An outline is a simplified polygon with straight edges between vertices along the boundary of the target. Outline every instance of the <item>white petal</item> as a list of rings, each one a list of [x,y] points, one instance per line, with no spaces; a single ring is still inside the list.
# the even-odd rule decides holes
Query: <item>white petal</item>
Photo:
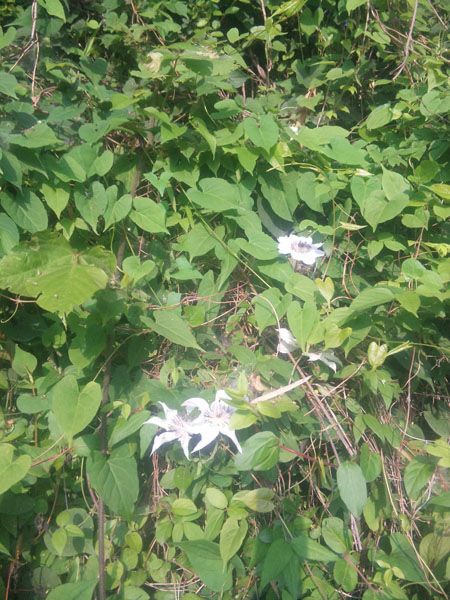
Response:
[[[310,237],[298,236],[297,242],[301,244],[302,244],[310,246],[312,245],[312,238]]]
[[[307,353],[308,359],[309,362],[313,362],[317,361],[321,359],[321,354],[317,353]]]
[[[291,253],[292,243],[292,237],[297,237],[295,236],[283,236],[278,238],[278,249],[279,253],[284,254],[289,254]]]
[[[321,251],[312,247],[309,251],[297,252],[293,251],[291,255],[294,260],[298,261],[310,266],[314,264],[317,258],[324,255],[324,252]]]
[[[189,451],[188,445],[191,438],[188,434],[184,434],[186,435],[183,435],[179,438],[180,444],[187,459],[190,460]]]
[[[293,351],[299,347],[294,337],[290,331],[286,327],[277,329],[279,336],[279,342],[277,348],[277,353],[289,353]]]
[[[197,445],[194,447],[193,452],[199,451],[207,446],[215,440],[219,434],[219,430],[210,425],[208,429],[204,429],[200,432],[201,438]]]
[[[144,424],[149,423],[156,425],[164,429],[169,429],[171,425],[168,425],[167,420],[164,420],[159,417],[155,416],[154,416],[145,421]]]
[[[165,432],[155,437],[153,446],[151,454],[153,454],[160,446],[164,444],[175,440],[178,438],[178,434],[175,432]]]
[[[313,243],[315,244],[311,244],[316,248],[321,248],[319,247],[323,246],[323,243]]]
[[[237,448],[240,453],[242,453],[242,449],[238,440],[236,436],[235,431],[230,429],[226,427],[222,427],[220,431],[222,434],[230,438],[233,442]]]
[[[226,400],[232,400],[232,398],[223,390],[218,390],[216,393],[215,397],[215,401]]]
[[[183,406],[186,407],[188,413],[192,412],[196,408],[202,413],[206,412],[209,408],[208,402],[202,398],[198,397],[194,397],[187,400],[182,403]]]
[[[163,402],[159,402],[159,403],[163,408],[164,413],[167,420],[171,419],[177,416],[178,414],[176,410],[170,408]]]

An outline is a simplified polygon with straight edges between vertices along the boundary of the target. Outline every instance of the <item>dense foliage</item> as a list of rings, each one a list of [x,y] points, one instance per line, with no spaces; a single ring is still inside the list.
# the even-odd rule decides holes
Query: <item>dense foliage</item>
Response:
[[[444,312],[448,303],[450,170],[447,5],[443,0],[189,0],[9,0],[0,6],[0,208],[0,386],[2,393],[0,428],[0,594],[5,598],[57,600],[211,598],[418,600],[445,598],[450,572],[449,393],[446,381],[450,347]],[[230,430],[199,451],[186,456],[177,440],[150,451],[163,413],[160,402],[184,415],[186,398],[212,399],[223,388],[229,394]],[[321,249],[309,265],[279,252],[277,238],[294,234],[311,238]],[[277,352],[279,327],[295,336],[289,352]]]

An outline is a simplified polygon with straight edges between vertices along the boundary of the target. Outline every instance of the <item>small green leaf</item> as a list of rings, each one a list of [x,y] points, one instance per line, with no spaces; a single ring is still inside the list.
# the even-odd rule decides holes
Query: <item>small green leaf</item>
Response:
[[[259,488],[252,490],[246,490],[238,492],[233,496],[232,501],[241,502],[250,509],[260,513],[271,512],[274,508],[273,497],[274,499],[274,491],[268,488]]]
[[[263,148],[266,152],[270,152],[271,148],[277,143],[279,132],[278,127],[274,119],[268,115],[262,115],[257,122],[257,120],[251,117],[247,117],[244,121],[244,130],[247,136],[255,146]]]
[[[352,592],[356,587],[358,583],[358,573],[355,565],[350,557],[340,558],[335,562],[333,570],[333,576],[337,584],[341,586],[344,591],[348,593]]]
[[[261,590],[265,588],[267,584],[277,578],[277,577],[289,563],[293,558],[294,551],[291,545],[283,539],[280,538],[275,540],[270,546],[264,559],[262,568],[260,588]]]
[[[162,204],[158,204],[149,198],[140,197],[133,199],[133,209],[130,214],[130,219],[143,230],[152,233],[167,233],[166,222],[166,211]]]
[[[197,508],[193,501],[187,498],[180,498],[173,501],[172,507],[172,511],[174,515],[179,516],[187,516],[195,514],[197,512]]]
[[[424,487],[430,481],[435,469],[435,461],[427,457],[417,456],[410,461],[406,467],[404,473],[404,483],[407,494],[413,500],[418,500]]]
[[[13,458],[14,448],[11,444],[2,443],[0,446],[0,495],[6,491],[25,477],[31,467],[32,460],[30,456],[26,455],[22,455],[15,459]]]
[[[206,489],[205,498],[210,504],[216,508],[221,509],[226,509],[228,505],[228,500],[224,493],[218,489],[210,487]]]
[[[347,462],[340,464],[337,471],[337,482],[339,491],[341,498],[348,509],[355,517],[360,517],[365,503],[367,499],[367,492],[366,481],[359,465]]]
[[[45,9],[50,16],[54,16],[64,21],[65,21],[65,15],[64,8],[60,0],[38,0],[40,5]]]
[[[51,590],[47,597],[47,600],[91,600],[94,591],[97,585],[97,580],[89,580],[87,581],[73,582],[60,585]]]
[[[220,533],[219,544],[220,553],[223,561],[226,565],[232,557],[237,553],[245,538],[248,530],[248,525],[247,521],[243,520],[240,522],[235,518],[228,518],[225,522]]]
[[[189,326],[186,321],[176,314],[174,310],[167,309],[169,310],[163,310],[155,311],[154,316],[155,321],[150,323],[151,328],[157,333],[174,343],[182,346],[201,350]]]
[[[37,360],[34,355],[23,350],[18,346],[15,347],[13,362],[12,360],[12,366],[15,372],[19,375],[25,377],[33,373],[36,368],[37,364]]]
[[[93,419],[97,412],[101,402],[101,387],[97,382],[90,381],[79,394],[76,378],[71,375],[67,375],[51,389],[51,406],[59,425],[66,436],[70,445],[72,441],[73,436],[82,431]]]
[[[229,590],[232,585],[231,569],[226,567],[220,553],[219,545],[210,541],[204,540],[194,540],[192,541],[182,542],[177,544],[186,554],[194,572],[198,575],[205,585],[214,592],[223,592]]]
[[[114,452],[108,457],[99,452],[93,451],[87,460],[87,472],[92,486],[97,492],[111,510],[126,518],[131,518],[138,495],[139,489],[139,485],[137,473],[137,466],[134,457],[122,455]]]
[[[237,469],[241,471],[248,471],[252,470],[259,471],[264,471],[270,469],[277,463],[279,456],[279,444],[278,439],[271,431],[263,431],[252,436],[243,443],[242,448],[242,454],[237,454],[234,459]]]
[[[300,559],[308,561],[333,562],[338,559],[338,555],[328,549],[306,535],[302,535],[292,539],[292,545],[296,554]]]

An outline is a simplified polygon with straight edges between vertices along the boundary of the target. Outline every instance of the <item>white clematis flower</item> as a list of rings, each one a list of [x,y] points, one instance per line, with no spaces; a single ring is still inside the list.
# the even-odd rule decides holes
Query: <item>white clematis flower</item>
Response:
[[[297,344],[296,340],[290,331],[286,328],[278,328],[277,330],[279,337],[279,342],[277,348],[277,352],[284,354],[290,353],[298,348],[298,344]]]
[[[165,419],[156,416],[151,418],[143,423],[152,423],[167,431],[156,436],[154,442],[151,454],[152,454],[163,444],[177,440],[180,442],[185,455],[188,460],[190,459],[188,445],[193,433],[190,428],[191,424],[180,416],[177,411],[168,407],[162,402],[160,402],[165,414]]]
[[[193,452],[201,450],[211,443],[221,434],[226,436],[233,441],[239,452],[243,452],[234,430],[230,428],[229,422],[234,409],[223,400],[232,400],[224,390],[218,390],[214,401],[210,404],[202,398],[190,398],[183,403],[189,413],[196,409],[200,412],[200,415],[191,422],[190,427],[192,433],[199,434],[201,438],[197,445],[194,447]]]
[[[313,362],[318,361],[322,362],[326,365],[336,373],[337,368],[337,364],[322,353],[307,353],[305,354],[308,358],[308,362]]]
[[[290,255],[292,259],[303,263],[307,265],[312,265],[315,263],[316,259],[325,255],[323,251],[319,249],[323,244],[319,243],[314,244],[311,237],[298,236],[294,234],[287,236],[278,237],[278,250],[280,254]]]

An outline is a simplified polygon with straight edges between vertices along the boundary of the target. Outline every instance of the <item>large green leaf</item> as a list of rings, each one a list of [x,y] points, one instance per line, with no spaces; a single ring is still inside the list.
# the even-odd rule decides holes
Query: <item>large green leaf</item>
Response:
[[[314,303],[310,301],[307,301],[302,308],[299,302],[293,302],[288,306],[287,316],[289,327],[292,333],[295,337],[299,345],[303,352],[306,351],[310,335],[317,325],[319,319],[319,315],[316,307]]]
[[[219,545],[210,541],[204,540],[194,540],[180,543],[177,545],[185,552],[194,571],[206,585],[209,588],[214,592],[223,592],[229,590],[232,584],[231,567],[226,567],[220,553]]]
[[[51,590],[47,597],[47,600],[91,600],[94,591],[97,585],[97,580],[86,580],[88,581],[73,582],[62,584]]]
[[[14,448],[11,444],[0,443],[0,494],[2,494],[26,476],[31,466],[31,457],[27,455],[22,455],[15,459],[13,458]]]
[[[223,179],[217,178],[206,178],[199,181],[200,190],[192,189],[188,190],[187,195],[190,201],[211,212],[221,212],[229,210],[249,210],[252,206],[252,202],[248,195],[243,190],[241,187],[232,184]]]
[[[3,192],[0,195],[0,203],[5,211],[17,226],[31,233],[35,233],[47,229],[48,225],[47,213],[43,204],[39,198],[32,191],[26,190],[21,194],[17,194],[16,197],[12,197],[9,193]]]
[[[73,307],[86,301],[97,291],[105,287],[108,281],[108,276],[104,269],[113,270],[112,255],[99,248],[92,248],[83,252],[75,251],[63,237],[48,233],[33,237],[30,241],[18,245],[15,250],[0,261],[0,287],[14,293],[34,298],[39,306],[48,311],[61,313],[70,311]]]
[[[281,538],[276,540],[269,546],[262,567],[260,589],[264,589],[267,584],[275,579],[293,559],[294,555],[294,550],[291,544]]]
[[[292,545],[295,552],[300,559],[308,561],[313,560],[313,561],[332,562],[336,561],[339,557],[328,549],[323,546],[316,541],[305,535],[295,537],[292,541]]]
[[[79,393],[77,381],[73,375],[67,375],[51,389],[51,408],[61,429],[64,433],[67,439],[69,444],[71,444],[73,436],[82,431],[92,421],[96,414],[100,405],[102,394],[100,384],[90,381]]]
[[[139,489],[139,484],[137,474],[137,467],[135,458],[119,453],[112,453],[109,457],[99,452],[93,452],[87,461],[87,472],[92,486],[111,510],[126,518],[131,518],[138,495]]]
[[[417,500],[425,486],[428,484],[432,476],[436,466],[436,461],[428,457],[417,456],[408,463],[404,472],[404,483],[407,494],[413,500]]]
[[[201,349],[196,340],[187,322],[180,317],[174,310],[166,309],[168,310],[163,310],[155,311],[154,316],[154,322],[149,322],[150,327],[157,333],[174,343],[186,347]]]
[[[359,465],[348,462],[344,462],[339,465],[337,472],[337,482],[340,495],[342,500],[348,509],[355,517],[359,517],[361,514],[367,499],[367,487],[365,478]]]
[[[363,290],[353,301],[350,306],[350,310],[353,312],[358,312],[365,311],[370,308],[384,304],[393,301],[395,297],[394,293],[388,288],[382,287],[371,287]]]
[[[237,553],[245,538],[248,530],[248,524],[246,520],[241,520],[240,522],[235,518],[228,518],[225,522],[220,533],[219,546],[221,557],[225,564]]]
[[[256,471],[264,471],[270,469],[277,463],[279,456],[279,442],[277,437],[270,431],[264,431],[253,435],[242,444],[242,453],[235,456],[235,464],[238,470],[243,471],[255,470]]]
[[[255,146],[260,147],[269,152],[273,146],[277,143],[279,131],[277,124],[271,115],[263,115],[257,120],[252,117],[249,117],[244,120],[244,129],[247,136]]]
[[[130,214],[130,219],[138,225],[142,230],[152,233],[166,233],[166,212],[164,206],[155,202],[149,198],[140,197],[133,200],[133,209]]]

